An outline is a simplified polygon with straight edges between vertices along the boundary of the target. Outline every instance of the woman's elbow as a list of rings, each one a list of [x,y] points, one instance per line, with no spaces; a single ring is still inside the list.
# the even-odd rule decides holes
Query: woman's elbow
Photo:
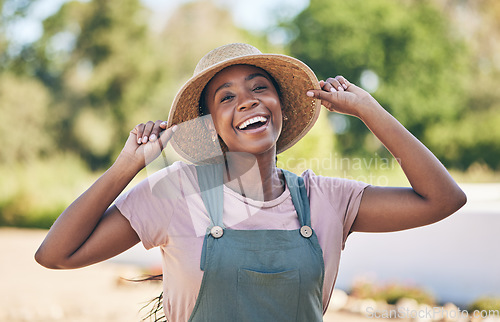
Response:
[[[68,268],[63,265],[63,263],[50,257],[50,256],[45,255],[43,249],[39,248],[36,252],[34,256],[35,261],[42,266],[49,269],[63,269]]]
[[[442,212],[444,216],[443,218],[447,217],[451,215],[457,211],[465,205],[467,201],[467,197],[463,190],[461,189],[457,186],[453,191],[449,191],[442,205]]]
[[[459,190],[457,198],[457,210],[464,206],[466,204],[467,200],[467,196],[459,187]]]

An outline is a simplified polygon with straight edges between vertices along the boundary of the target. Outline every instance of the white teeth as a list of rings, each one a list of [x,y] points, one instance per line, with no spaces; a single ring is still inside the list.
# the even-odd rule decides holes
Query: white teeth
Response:
[[[267,120],[266,118],[261,116],[257,116],[247,120],[241,124],[238,128],[241,130],[245,128],[249,125],[258,122],[266,122]]]

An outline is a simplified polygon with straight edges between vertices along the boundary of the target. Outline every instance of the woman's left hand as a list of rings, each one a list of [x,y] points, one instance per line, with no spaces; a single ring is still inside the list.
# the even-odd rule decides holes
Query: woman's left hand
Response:
[[[377,101],[367,92],[361,88],[351,83],[342,76],[337,76],[334,78],[329,78],[325,81],[321,80],[319,83],[321,90],[311,90],[307,92],[307,95],[321,100],[321,104],[327,108],[328,110],[344,114],[360,117],[364,109],[379,105]]]

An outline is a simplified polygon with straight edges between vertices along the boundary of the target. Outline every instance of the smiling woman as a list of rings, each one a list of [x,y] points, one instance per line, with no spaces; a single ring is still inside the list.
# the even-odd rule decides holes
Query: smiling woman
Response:
[[[337,275],[341,252],[350,233],[355,231],[378,232],[402,230],[432,223],[449,216],[465,203],[465,195],[434,155],[413,136],[365,91],[340,76],[319,81],[314,74],[303,62],[284,55],[264,54],[254,47],[244,44],[231,44],[212,50],[200,60],[191,79],[181,88],[173,102],[168,121],[149,122],[137,125],[131,132],[125,146],[113,166],[91,187],[60,215],[36,254],[36,261],[49,268],[78,268],[110,258],[141,241],[146,248],[161,247],[163,263],[163,310],[167,321],[320,321],[328,306]],[[359,117],[399,161],[412,187],[408,188],[375,187],[356,181],[318,176],[309,170],[298,176],[276,166],[276,155],[291,147],[311,129],[317,119],[321,104],[329,111]],[[138,172],[158,156],[168,142],[189,162],[177,162],[159,171],[119,197],[125,187]]]

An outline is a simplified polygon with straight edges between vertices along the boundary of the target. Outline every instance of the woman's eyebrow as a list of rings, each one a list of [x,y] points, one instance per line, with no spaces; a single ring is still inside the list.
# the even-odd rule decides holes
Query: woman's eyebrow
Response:
[[[225,83],[220,86],[215,90],[214,95],[215,96],[219,90],[223,89],[224,88],[230,87],[233,84],[230,82],[226,82],[228,83]]]
[[[268,79],[264,74],[260,73],[254,73],[252,74],[251,74],[246,77],[245,76],[245,81],[248,81],[253,79],[256,77],[263,77],[267,79]],[[223,84],[216,89],[214,93],[214,97],[216,95],[218,91],[224,88],[230,87],[233,84],[230,82],[228,82]]]
[[[245,81],[247,81],[251,80],[256,77],[263,77],[267,79],[267,78],[264,74],[260,73],[255,73],[248,75],[245,79]]]

